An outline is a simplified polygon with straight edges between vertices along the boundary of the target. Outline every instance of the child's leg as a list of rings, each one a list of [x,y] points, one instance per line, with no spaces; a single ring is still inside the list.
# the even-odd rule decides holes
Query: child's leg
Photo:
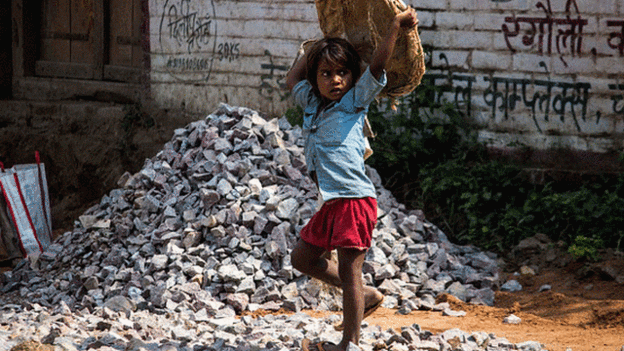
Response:
[[[308,243],[300,239],[294,248],[291,253],[291,263],[294,268],[305,274],[313,277],[334,286],[341,287],[341,283],[336,263],[322,256],[326,249]]]
[[[339,276],[341,280],[343,293],[343,323],[344,325],[343,338],[338,346],[341,350],[345,350],[350,342],[356,345],[359,343],[361,324],[363,318],[365,303],[364,289],[362,275],[362,267],[366,252],[365,250],[338,248],[339,266]]]
[[[367,252],[355,249],[338,249],[339,264],[323,256],[325,249],[308,243],[300,239],[291,253],[291,263],[294,268],[305,274],[343,289],[343,339],[339,345],[325,344],[324,351],[346,350],[348,343],[352,342],[357,345],[359,341],[361,325],[365,307],[376,305],[383,299],[383,295],[375,288],[363,285],[362,272],[362,266]]]
[[[338,265],[333,261],[322,256],[327,251],[322,248],[308,243],[300,239],[291,253],[291,263],[294,268],[307,275],[313,277],[331,285],[342,288],[342,283],[338,271]],[[369,286],[363,286],[363,292],[365,300],[365,308],[376,305],[384,297],[376,288]]]

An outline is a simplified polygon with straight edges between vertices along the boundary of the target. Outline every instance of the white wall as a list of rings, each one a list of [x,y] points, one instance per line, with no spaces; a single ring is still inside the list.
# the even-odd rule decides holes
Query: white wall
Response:
[[[164,107],[183,107],[195,111],[211,111],[221,102],[249,107],[270,114],[281,114],[290,104],[282,87],[286,73],[303,39],[321,36],[313,1],[264,1],[244,0],[240,1],[210,0],[150,0],[151,76],[152,96]]]
[[[558,147],[599,152],[622,149],[624,125],[624,3],[620,0],[406,0],[418,10],[422,43],[432,48],[431,65],[423,82],[446,86],[449,92],[439,97],[455,103],[482,126],[481,137],[496,146],[523,144],[539,149]],[[152,63],[152,95],[161,106],[211,112],[220,102],[246,106],[273,115],[280,115],[291,103],[281,85],[301,41],[320,36],[314,2],[299,0],[232,1],[218,0],[150,0],[150,15]]]

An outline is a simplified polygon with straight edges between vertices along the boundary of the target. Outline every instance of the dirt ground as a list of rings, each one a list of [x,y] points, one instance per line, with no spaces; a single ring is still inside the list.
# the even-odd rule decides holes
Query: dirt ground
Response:
[[[366,320],[369,324],[378,325],[385,329],[390,328],[396,329],[416,323],[423,329],[436,333],[455,328],[468,332],[477,331],[492,333],[499,337],[504,337],[512,342],[537,341],[550,351],[565,351],[569,348],[573,351],[620,351],[624,346],[624,285],[613,280],[606,280],[597,273],[586,273],[579,278],[579,271],[587,271],[584,264],[572,263],[563,268],[552,267],[544,269],[534,276],[510,276],[509,279],[516,279],[522,284],[523,290],[519,292],[497,292],[494,307],[467,304],[449,295],[438,296],[438,302],[449,302],[453,310],[461,310],[466,312],[466,316],[462,317],[443,316],[441,312],[415,311],[407,315],[396,314],[396,310],[381,308]],[[610,264],[622,273],[624,268],[624,260],[619,256],[610,259]],[[512,314],[521,318],[521,323],[516,325],[502,323],[503,319]],[[551,285],[552,290],[539,292],[539,288],[545,284]],[[306,311],[313,316],[322,316],[327,313]]]
[[[399,331],[402,326],[417,324],[423,329],[436,333],[455,328],[468,332],[473,331],[492,333],[499,337],[505,337],[511,342],[537,341],[550,351],[620,351],[624,346],[624,285],[613,281],[606,281],[601,277],[593,275],[579,279],[574,271],[578,265],[573,265],[562,269],[548,269],[533,277],[515,277],[523,286],[522,292],[497,292],[495,307],[466,304],[450,295],[438,296],[438,302],[448,302],[454,310],[461,310],[467,312],[465,317],[454,317],[442,316],[442,312],[415,311],[407,315],[397,314],[395,309],[380,308],[366,320],[369,324],[378,325],[385,329],[392,328]],[[12,351],[48,351],[49,345],[31,342],[19,346]],[[503,319],[511,314],[521,317],[522,322],[516,325],[504,324]],[[326,317],[328,312],[306,311],[313,317]],[[539,287],[546,283],[552,286],[551,291],[539,292]],[[624,265],[621,259],[615,263],[621,269]]]

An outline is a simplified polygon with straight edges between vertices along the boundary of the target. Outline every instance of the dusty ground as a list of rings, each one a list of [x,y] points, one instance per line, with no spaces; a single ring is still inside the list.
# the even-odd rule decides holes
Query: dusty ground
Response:
[[[519,281],[523,287],[522,292],[497,292],[495,307],[471,305],[464,303],[449,295],[439,296],[438,301],[449,302],[453,310],[462,310],[467,313],[465,317],[445,317],[439,312],[415,311],[408,315],[395,314],[396,310],[381,308],[367,319],[368,323],[399,330],[403,326],[418,324],[424,329],[436,333],[455,328],[465,331],[481,331],[494,334],[498,337],[504,337],[512,342],[539,341],[550,351],[565,351],[569,348],[573,351],[620,351],[624,345],[624,285],[611,280],[606,280],[597,273],[584,273],[581,278],[578,273],[591,265],[572,263],[563,268],[547,268],[539,272],[536,276],[510,277]],[[513,313],[523,320],[519,325],[504,324],[503,319]],[[622,272],[624,268],[624,260],[620,256],[609,259],[611,264]],[[551,291],[539,292],[539,288],[546,283],[552,286]],[[324,313],[308,311],[312,315],[323,316]]]
[[[576,274],[577,265],[573,264],[565,268],[544,270],[534,277],[516,277],[523,285],[523,291],[514,293],[498,292],[496,296],[496,305],[492,307],[466,304],[449,295],[443,295],[438,298],[439,302],[449,302],[454,310],[462,310],[467,312],[466,317],[445,317],[439,312],[416,311],[406,315],[395,314],[396,310],[381,308],[367,319],[368,323],[398,330],[403,326],[418,324],[424,329],[436,333],[455,328],[465,331],[481,331],[494,334],[498,337],[504,337],[512,342],[539,341],[550,351],[620,351],[624,345],[624,285],[613,281],[606,281],[596,275],[580,278]],[[48,346],[33,342],[22,345],[12,351],[49,351]],[[523,320],[519,325],[503,324],[503,319],[513,313]],[[544,284],[550,284],[553,290],[545,292],[538,292],[539,287]],[[310,315],[320,317],[327,316],[328,312],[305,311]],[[622,269],[624,262],[620,259],[612,263]]]

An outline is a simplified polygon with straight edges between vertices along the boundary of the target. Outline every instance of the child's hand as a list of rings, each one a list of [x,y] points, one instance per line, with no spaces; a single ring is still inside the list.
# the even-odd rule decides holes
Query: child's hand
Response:
[[[408,9],[396,15],[395,20],[399,23],[400,27],[405,28],[411,28],[415,27],[418,23],[417,14],[414,8],[410,7]]]

